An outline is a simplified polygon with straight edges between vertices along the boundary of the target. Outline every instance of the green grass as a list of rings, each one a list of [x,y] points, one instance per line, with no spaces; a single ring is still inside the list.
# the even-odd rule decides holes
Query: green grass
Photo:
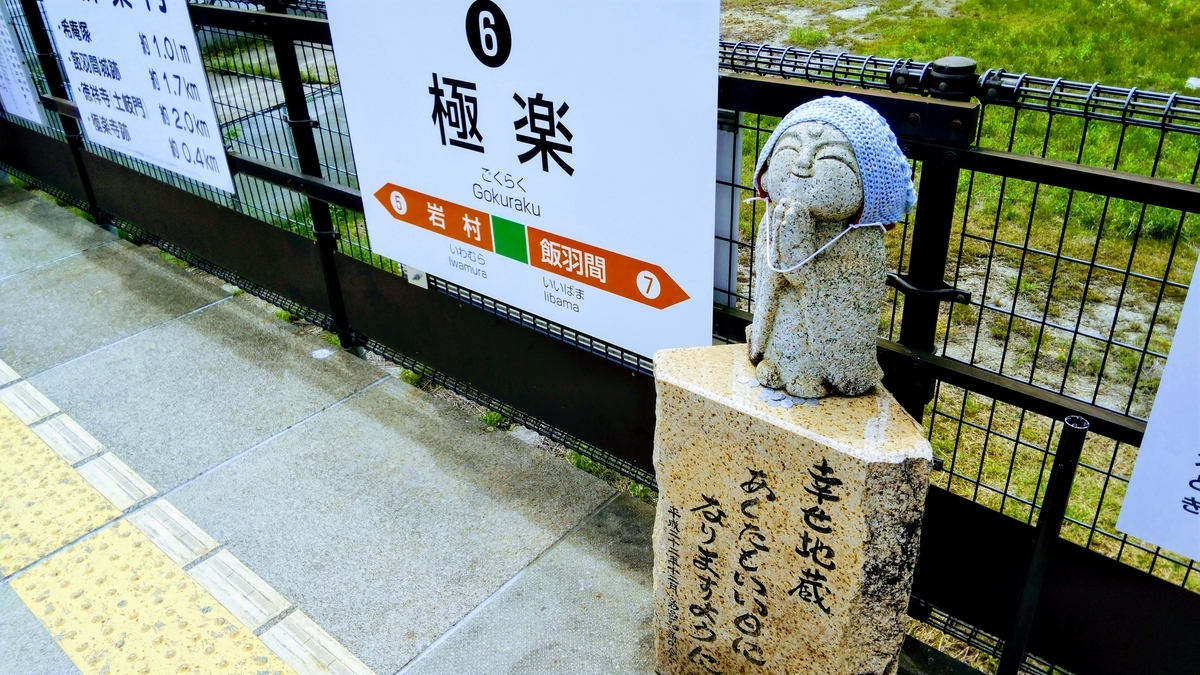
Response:
[[[1200,71],[1200,4],[1187,0],[966,0],[955,8],[954,16],[945,19],[904,0],[891,0],[855,30],[872,37],[850,41],[856,52],[928,60],[951,54],[967,56],[979,62],[981,70],[1002,67],[1010,71],[1170,92],[1181,89],[1187,79]]]
[[[338,336],[332,333],[325,331],[323,331],[321,336],[324,341],[336,348],[341,349],[342,345]]]
[[[425,379],[419,373],[406,369],[401,369],[398,375],[399,378],[406,383],[414,387],[421,388],[425,381]]]
[[[628,491],[631,496],[645,502],[652,502],[657,499],[657,493],[653,490],[639,483],[630,481]]]
[[[789,32],[787,41],[789,45],[810,49],[823,47],[829,43],[829,33],[819,28],[805,26],[793,27]]]
[[[283,309],[278,309],[274,312],[274,316],[280,320],[289,323],[298,318],[287,310]]]
[[[187,262],[160,249],[157,254],[161,259],[172,264],[181,269],[185,269],[189,266]]]
[[[205,51],[205,64],[207,69],[214,72],[280,80],[280,74],[277,66],[271,62],[271,48],[269,44],[256,39],[244,38],[237,38],[222,43]],[[300,79],[304,84],[315,85],[335,84],[339,81],[336,65],[328,65],[324,76],[317,67],[308,67],[300,72]]]
[[[566,460],[575,467],[611,484],[613,483],[624,479],[616,472],[591,459],[584,455],[574,451],[568,451],[565,456]]]
[[[480,421],[488,427],[501,428],[505,428],[505,418],[501,413],[490,410],[485,410],[478,415]]]

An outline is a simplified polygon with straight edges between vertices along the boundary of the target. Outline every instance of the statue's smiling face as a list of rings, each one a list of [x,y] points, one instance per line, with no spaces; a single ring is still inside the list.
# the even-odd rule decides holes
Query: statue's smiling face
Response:
[[[863,192],[858,163],[848,138],[837,128],[823,122],[805,122],[792,127],[779,140],[772,154],[762,180],[763,187],[775,203],[790,199],[805,205],[816,218],[826,221],[844,221],[854,217],[862,208]]]

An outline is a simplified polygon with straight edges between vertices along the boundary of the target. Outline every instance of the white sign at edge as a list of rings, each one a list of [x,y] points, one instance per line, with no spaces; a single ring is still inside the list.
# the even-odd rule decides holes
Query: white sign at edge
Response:
[[[40,102],[38,91],[32,80],[6,4],[0,0],[0,21],[4,22],[0,30],[0,103],[6,113],[43,126],[47,124]]]
[[[1200,512],[1200,367],[1200,299],[1194,288],[1185,301],[1143,440],[1124,499],[1117,526],[1120,531],[1195,560],[1200,560],[1200,515],[1185,508],[1185,499],[1194,498],[1192,509]]]

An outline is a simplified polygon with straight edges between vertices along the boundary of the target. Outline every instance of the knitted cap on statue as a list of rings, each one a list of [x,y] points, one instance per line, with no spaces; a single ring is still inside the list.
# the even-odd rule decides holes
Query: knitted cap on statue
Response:
[[[881,114],[867,104],[846,96],[826,96],[799,106],[781,120],[758,156],[758,165],[755,169],[754,184],[760,198],[767,195],[762,186],[762,176],[781,137],[798,125],[810,121],[822,121],[845,134],[854,150],[863,184],[863,216],[857,221],[866,225],[892,225],[901,221],[917,204],[917,193],[912,184],[912,170],[892,130]]]
[[[894,134],[882,116],[869,105],[848,97],[824,97],[796,107],[778,125],[761,151],[755,173],[755,187],[759,197],[765,197],[766,193],[761,184],[762,176],[777,143],[784,134],[800,123],[814,121],[824,122],[840,130],[849,140],[858,161],[864,195],[864,208],[858,223],[888,225],[900,222],[915,206],[917,199],[912,180],[912,172]]]
[[[876,338],[888,271],[884,231],[903,219],[917,203],[911,169],[886,121],[872,107],[847,97],[826,97],[802,105],[783,118],[761,152],[754,180],[756,190],[768,205],[758,229],[754,267],[754,320],[747,332],[751,360],[756,366],[756,379],[767,388],[784,389],[794,397],[818,398],[834,394],[856,396],[869,392],[883,377],[876,359]]]

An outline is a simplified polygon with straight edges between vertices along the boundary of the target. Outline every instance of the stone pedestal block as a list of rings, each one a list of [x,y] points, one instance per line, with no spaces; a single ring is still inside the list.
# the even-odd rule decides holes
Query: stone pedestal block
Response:
[[[658,396],[654,460],[660,490],[654,539],[657,672],[663,675],[767,674],[814,675],[892,675],[896,672],[931,465],[932,451],[921,429],[882,386],[861,397],[798,401],[758,387],[744,345],[668,350],[654,355]]]

